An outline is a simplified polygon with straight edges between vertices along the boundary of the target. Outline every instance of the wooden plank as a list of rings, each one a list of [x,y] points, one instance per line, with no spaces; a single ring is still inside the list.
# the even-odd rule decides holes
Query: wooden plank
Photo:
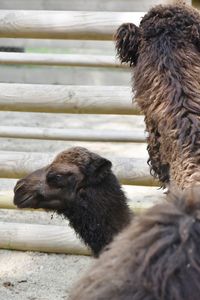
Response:
[[[103,130],[83,129],[54,129],[44,128],[24,127],[4,126],[0,126],[0,137],[21,138],[27,139],[58,140],[93,141],[105,141],[110,142],[114,141],[127,142],[145,142],[146,136],[143,130],[131,131],[116,130],[108,131]]]
[[[17,223],[0,222],[0,237],[1,235],[0,244],[0,248],[5,249],[13,249],[18,250],[33,251],[50,252],[59,253],[74,254],[89,255],[89,251],[77,237],[72,229],[68,226],[44,225]]]
[[[41,84],[72,85],[79,85],[112,86],[117,86],[119,85],[126,86],[130,84],[131,78],[130,70],[126,68],[121,69],[117,68],[102,68],[68,67],[46,66],[35,66],[37,65],[31,67],[27,65],[17,66],[1,65],[0,82],[11,83]]]
[[[124,69],[116,68],[97,68],[75,67],[43,66],[38,66],[20,65],[22,66],[1,65],[0,82],[11,83],[42,84],[65,85],[75,85],[116,86],[125,86],[130,85],[131,77],[131,73],[129,68],[122,68]]]
[[[138,186],[136,185],[123,185],[122,188],[124,191],[127,197],[130,208],[136,213],[142,213],[144,210],[149,208],[156,204],[157,204],[164,200],[166,197],[165,191],[162,190],[157,187]]]
[[[9,191],[13,190],[14,186],[15,186],[16,182],[18,179],[14,178],[10,179],[11,178],[0,178],[0,189],[1,197],[5,197],[3,196],[6,195],[7,191],[9,192]]]
[[[164,199],[165,197],[163,190],[158,189],[158,187],[137,186],[129,185],[123,185],[122,187],[127,197],[128,201],[128,203],[131,209],[136,212],[139,212],[150,207],[155,204],[158,203]],[[3,209],[15,209],[16,207],[13,203],[13,196],[14,194],[12,190],[2,190],[4,191],[0,191],[0,208]],[[12,180],[12,181],[9,187],[13,189],[16,181],[18,180],[16,179],[17,180]],[[0,179],[0,186],[2,185],[1,183],[2,179]]]
[[[0,151],[0,178],[18,178],[22,177],[31,172],[37,169],[50,163],[53,159],[57,153],[46,154],[44,153],[37,153],[15,152],[8,152]],[[113,170],[119,179],[123,184],[135,184],[152,185],[156,185],[156,181],[152,177],[149,172],[149,167],[146,162],[146,158],[136,158],[138,157],[128,158],[121,157],[105,156],[112,161],[113,165]]]
[[[0,83],[0,109],[3,110],[28,111],[53,112],[83,113],[114,114],[132,114],[138,112],[137,104],[131,100],[131,90],[129,87],[91,86],[77,86],[37,85]]]
[[[0,208],[3,209],[15,209],[16,207],[13,202],[13,194],[14,194],[12,190],[5,191],[4,189],[4,191],[0,191]],[[14,186],[13,187],[14,189]]]
[[[46,127],[54,129],[58,128],[75,129],[83,128],[87,129],[102,130],[121,130],[128,131],[140,129],[145,130],[144,121],[144,117],[141,115],[114,115],[86,114],[74,114],[52,113],[38,113],[26,112],[4,111],[0,111],[0,126],[19,126],[42,127]]]
[[[56,0],[36,0],[32,1],[22,0],[1,0],[0,5],[0,9],[24,9],[31,10],[29,9],[40,10],[46,9],[51,10],[87,10],[92,11],[90,10],[99,11],[145,11],[155,4],[159,4],[163,1],[157,0],[125,0],[121,1],[117,0],[101,0],[103,1],[95,0],[76,0],[72,1],[60,0],[54,1]]]
[[[90,151],[98,153],[103,156],[107,155],[109,156],[113,155],[114,156],[121,156],[122,152],[124,157],[132,157],[134,152],[137,153],[137,157],[148,157],[147,150],[146,151],[147,146],[146,143],[140,143],[130,142],[126,143],[122,142],[113,142],[107,141],[109,142],[89,141],[64,141],[56,140],[56,142],[53,140],[26,139],[14,138],[0,138],[0,151],[9,151],[32,152],[37,152],[50,153],[48,152],[58,153],[66,149],[71,147],[78,146],[84,147],[90,149]]]
[[[131,13],[125,12],[121,13],[117,12],[100,12],[72,11],[68,12],[58,11],[40,11],[10,10],[0,10],[0,37],[12,37],[16,38],[20,37],[27,38],[36,38],[59,39],[77,39],[100,40],[111,40],[116,29],[124,22],[133,22],[138,25],[144,13],[138,13],[140,12]]]
[[[9,47],[13,46],[16,47],[22,47],[26,48],[26,51],[35,50],[31,52],[37,52],[45,51],[49,53],[65,53],[67,50],[67,53],[82,54],[104,54],[116,56],[115,45],[113,41],[83,40],[62,40],[40,39],[28,39],[16,38],[18,39],[12,38],[0,38],[0,46],[4,46]]]
[[[49,225],[47,224],[54,225],[59,225],[64,226],[68,225],[68,221],[65,217],[63,220],[63,216],[57,214],[51,211],[47,211],[40,209],[17,209],[16,207],[10,208],[12,207],[8,208],[5,207],[0,209],[0,221],[3,222],[23,223],[34,224]]]
[[[69,66],[92,67],[110,67],[119,68],[126,67],[126,65],[121,64],[116,58],[110,55],[95,55],[89,54],[91,55],[61,54],[51,54],[29,53],[18,53],[0,52],[0,64],[16,64],[23,65],[21,64],[38,65],[46,65]]]

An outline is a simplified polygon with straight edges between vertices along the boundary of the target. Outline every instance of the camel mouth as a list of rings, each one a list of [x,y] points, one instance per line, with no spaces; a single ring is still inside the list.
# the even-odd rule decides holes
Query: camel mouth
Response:
[[[22,196],[15,194],[14,199],[14,204],[19,208],[39,208],[37,207],[38,202],[36,198],[35,199],[33,195],[23,196]]]
[[[47,200],[44,196],[40,195],[34,196],[33,194],[29,195],[22,196],[19,194],[15,193],[14,200],[15,201],[13,201],[16,206],[21,209],[26,208],[39,209],[43,209],[47,211],[50,211],[58,209],[63,209],[65,208],[62,203],[59,199],[52,198]]]

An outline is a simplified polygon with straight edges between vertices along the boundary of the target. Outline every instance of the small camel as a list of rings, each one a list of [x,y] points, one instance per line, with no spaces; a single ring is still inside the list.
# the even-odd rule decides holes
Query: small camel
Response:
[[[127,204],[127,200],[116,177],[111,170],[112,165],[110,161],[81,147],[74,147],[60,153],[56,157],[51,164],[32,173],[17,182],[15,189],[14,203],[20,208],[41,208],[55,211],[68,219],[71,227],[73,227],[75,231],[90,248],[95,256],[99,255],[103,248],[111,242],[114,236],[124,229],[130,222],[133,215]]]

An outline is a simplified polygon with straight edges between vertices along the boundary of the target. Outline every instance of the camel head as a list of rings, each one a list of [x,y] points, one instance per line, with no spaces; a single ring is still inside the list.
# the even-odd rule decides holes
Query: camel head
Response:
[[[21,208],[40,208],[54,210],[58,210],[56,211],[67,209],[70,205],[83,189],[93,185],[99,185],[101,182],[111,170],[111,162],[108,160],[81,147],[74,147],[60,153],[56,157],[51,164],[33,172],[24,178],[18,181],[14,189],[14,204]]]

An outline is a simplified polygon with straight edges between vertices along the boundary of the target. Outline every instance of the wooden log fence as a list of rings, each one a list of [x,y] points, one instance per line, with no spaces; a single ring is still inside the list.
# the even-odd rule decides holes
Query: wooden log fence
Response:
[[[142,11],[146,11],[150,7],[156,4],[160,4],[162,2],[159,0],[136,0],[132,1],[128,0],[124,1],[108,0],[104,2],[97,0],[76,0],[72,1],[58,0],[56,2],[53,0],[38,0],[33,1],[21,0],[1,0],[1,8],[6,9],[34,9],[43,10],[41,9],[47,10],[45,9],[53,10],[57,9],[62,10],[72,10],[77,7],[80,10],[90,10],[101,11],[105,8],[110,11]]]
[[[9,111],[5,111],[1,110],[0,113],[0,126],[24,126],[37,127],[60,128],[77,128],[91,128],[95,130],[101,129],[108,130],[115,130],[120,129],[129,131],[134,130],[141,129],[145,131],[144,119],[144,115],[132,115],[92,114],[78,114],[54,113],[54,114],[47,112],[31,112]]]
[[[77,237],[74,232],[73,229],[66,225],[65,226],[49,225],[41,225],[21,223],[16,223],[0,222],[0,249],[11,249],[27,251],[35,251],[71,254],[78,255],[90,255],[90,252]],[[143,210],[159,202],[164,201],[165,197],[164,193],[162,191],[152,187],[143,187],[143,188],[136,186],[122,186],[129,200],[128,204],[135,213],[139,213]],[[13,196],[13,192],[4,191],[0,193],[0,208],[14,208],[12,200]]]
[[[46,128],[28,127],[0,126],[0,137],[20,138],[27,139],[57,140],[86,141],[91,141],[122,142],[145,142],[146,138],[144,131],[142,129],[138,129],[134,131],[112,130],[105,131],[105,130],[81,129],[60,129]]]
[[[0,37],[30,38],[56,39],[103,40],[111,40],[116,29],[120,25],[124,22],[132,22],[138,25],[144,13],[138,12],[129,13],[127,12],[122,13],[116,12],[90,12],[72,11],[68,12],[58,11],[41,11],[9,10],[0,10]]]
[[[16,223],[0,222],[0,248],[5,249],[11,249],[29,251],[37,251],[46,252],[61,253],[79,255],[90,255],[90,252],[77,237],[72,229],[68,225],[63,226],[51,225],[41,225],[20,223]],[[146,208],[154,204],[164,200],[165,196],[158,191],[156,198],[155,195],[155,190],[151,196],[151,193],[147,195],[148,200],[146,203]],[[139,188],[134,204],[130,204],[131,208],[136,212],[140,212],[140,210],[145,208],[145,203],[144,198],[142,199],[138,199],[137,196],[140,198],[141,192],[141,188]],[[0,205],[2,200],[0,195]],[[152,202],[149,201],[151,198]]]
[[[94,113],[103,114],[130,114],[139,113],[137,104],[132,99],[131,90],[129,87],[117,86],[73,86],[51,85],[14,84],[4,83],[0,83],[0,110],[27,111],[37,112],[72,113],[79,113],[96,114]]]
[[[88,54],[90,55],[84,54],[85,55],[77,54],[58,54],[24,53],[18,53],[0,52],[0,64],[5,64],[9,65],[11,64],[20,65],[24,64],[35,65],[61,66],[95,67],[116,68],[123,68],[128,66],[120,63],[114,56],[108,55],[96,55]]]
[[[67,226],[45,225],[28,224],[20,223],[16,223],[0,222],[0,237],[1,235],[0,244],[0,248],[12,250],[10,249],[29,251],[36,251],[49,252],[60,253],[88,255],[90,254],[89,250],[83,244],[76,236],[71,228]]]
[[[71,140],[67,141],[63,140],[52,140],[30,139],[18,138],[0,137],[1,151],[10,151],[29,152],[50,153],[48,152],[58,153],[68,148],[77,146],[86,148],[90,149],[90,151],[98,153],[102,156],[120,156],[123,154],[124,157],[132,157],[134,152],[139,157],[148,157],[147,147],[146,143],[137,142],[130,142],[126,143],[117,141],[113,142],[97,141],[80,141],[76,140],[72,141]],[[0,189],[1,191],[1,184]]]

